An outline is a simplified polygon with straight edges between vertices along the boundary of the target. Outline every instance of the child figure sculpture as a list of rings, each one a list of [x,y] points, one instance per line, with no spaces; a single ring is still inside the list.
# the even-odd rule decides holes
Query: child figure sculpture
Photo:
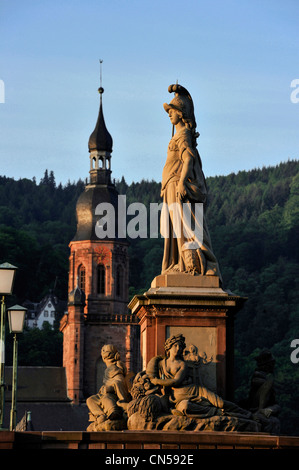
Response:
[[[106,421],[122,420],[124,410],[127,404],[131,399],[128,389],[127,383],[125,379],[126,373],[126,367],[120,360],[120,356],[116,348],[112,345],[104,345],[101,351],[102,358],[107,367],[104,374],[103,384],[98,393],[89,397],[86,402],[90,412],[90,421],[92,421],[92,428]]]

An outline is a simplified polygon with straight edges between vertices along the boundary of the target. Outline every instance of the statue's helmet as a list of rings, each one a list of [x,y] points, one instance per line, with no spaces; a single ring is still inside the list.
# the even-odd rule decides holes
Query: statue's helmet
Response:
[[[168,89],[170,93],[174,92],[175,96],[169,104],[165,103],[163,104],[164,110],[168,113],[170,109],[174,109],[182,113],[183,118],[193,121],[196,127],[194,112],[194,108],[193,101],[189,92],[185,88],[178,84],[170,85]]]

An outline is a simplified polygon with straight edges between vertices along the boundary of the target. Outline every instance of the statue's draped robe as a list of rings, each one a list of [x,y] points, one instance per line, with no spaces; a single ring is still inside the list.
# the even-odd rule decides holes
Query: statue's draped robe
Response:
[[[209,233],[204,214],[203,205],[206,200],[207,193],[204,175],[202,171],[199,154],[192,146],[192,137],[191,132],[188,128],[184,128],[175,134],[170,141],[168,148],[167,157],[162,176],[162,184],[161,193],[163,197],[163,206],[161,216],[161,233],[164,238],[164,252],[162,266],[162,274],[175,271],[184,272],[188,271],[184,258],[184,250],[199,250],[205,259],[205,271],[220,276],[217,260],[213,252]],[[184,163],[188,155],[192,155],[192,164],[185,185],[187,196],[184,205],[177,195],[177,188],[181,175]]]

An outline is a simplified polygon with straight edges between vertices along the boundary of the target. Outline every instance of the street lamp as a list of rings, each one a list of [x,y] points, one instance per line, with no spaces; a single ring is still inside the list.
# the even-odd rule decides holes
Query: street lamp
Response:
[[[10,333],[14,333],[13,358],[13,363],[12,386],[11,413],[10,414],[10,431],[13,431],[16,427],[16,419],[17,411],[16,413],[17,395],[17,378],[18,356],[18,348],[17,333],[22,333],[23,331],[25,316],[27,309],[18,305],[16,305],[8,309],[7,308]]]
[[[1,316],[0,339],[0,406],[1,404],[0,413],[0,429],[4,428],[3,427],[4,418],[5,396],[5,295],[11,295],[12,293],[15,276],[17,268],[6,262],[0,265],[0,286],[1,306]]]

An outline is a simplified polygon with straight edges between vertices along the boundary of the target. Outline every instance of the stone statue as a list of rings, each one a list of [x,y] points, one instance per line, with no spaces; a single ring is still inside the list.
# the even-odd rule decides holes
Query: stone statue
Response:
[[[278,415],[280,411],[280,407],[276,401],[274,385],[274,372],[275,360],[272,354],[269,350],[263,350],[256,358],[257,365],[255,370],[251,379],[251,385],[248,399],[241,404],[252,412],[255,420],[260,423],[261,431],[279,434],[280,428],[280,422]]]
[[[131,400],[128,383],[126,379],[126,367],[120,360],[120,356],[118,350],[112,345],[108,344],[103,346],[101,353],[102,358],[106,366],[104,375],[103,384],[98,393],[89,397],[86,402],[90,412],[89,417],[91,425],[86,429],[90,431],[111,430],[116,430],[126,428],[126,415],[124,416],[125,410],[127,405]]]
[[[185,339],[181,333],[170,337],[165,343],[165,356],[155,356],[149,361],[146,370],[139,372],[134,378],[133,385],[129,387],[125,368],[116,349],[113,345],[105,345],[101,351],[103,360],[107,366],[104,377],[103,384],[98,393],[88,398],[86,402],[90,412],[90,424],[86,431],[129,430],[180,430],[237,431],[256,432],[260,430],[260,422],[254,420],[250,410],[246,410],[235,404],[224,399],[195,380],[190,367],[190,362],[199,365],[200,361],[184,361]],[[192,350],[196,357],[197,350]]]
[[[161,430],[204,430],[231,431],[235,430],[242,431],[258,431],[258,424],[252,420],[252,415],[250,411],[241,408],[235,404],[225,400],[216,394],[199,384],[194,382],[189,367],[189,361],[184,361],[185,338],[181,334],[170,337],[165,343],[165,356],[156,356],[149,361],[146,370],[136,375],[131,391],[133,400],[129,404],[127,408],[128,424],[128,430],[156,429]]]
[[[163,206],[161,216],[161,235],[165,238],[164,245],[164,252],[162,264],[162,274],[181,272],[196,275],[216,275],[221,278],[217,260],[213,252],[209,233],[203,210],[197,210],[200,204],[205,204],[207,196],[207,188],[200,157],[196,147],[198,134],[196,130],[193,101],[188,91],[180,85],[170,85],[168,92],[175,92],[175,96],[169,104],[164,103],[164,108],[169,116],[175,132],[169,143],[166,162],[162,174],[161,196],[163,197]]]
[[[204,387],[193,382],[192,378],[189,371],[188,365],[184,359],[183,352],[186,346],[184,336],[180,334],[171,337],[165,341],[165,348],[166,356],[158,362],[158,377],[151,377],[152,384],[161,386],[165,388],[165,393],[168,394],[170,407],[173,414],[178,415],[195,415],[203,417],[208,417],[218,415],[225,415],[236,416],[247,419],[251,417],[251,413],[228,401],[224,400],[218,395]]]

